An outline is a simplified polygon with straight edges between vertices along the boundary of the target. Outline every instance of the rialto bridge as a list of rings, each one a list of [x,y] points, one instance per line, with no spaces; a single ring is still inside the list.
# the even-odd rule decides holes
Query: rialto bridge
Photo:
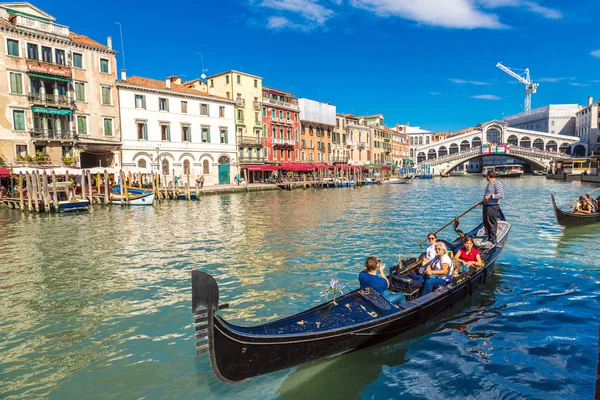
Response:
[[[451,137],[422,146],[414,147],[410,149],[412,159],[416,161],[417,167],[427,164],[435,168],[436,172],[447,172],[468,161],[479,157],[505,155],[525,162],[538,168],[547,168],[553,160],[566,158],[571,154],[584,156],[587,152],[586,143],[581,143],[578,137],[508,127],[506,122],[498,121],[492,121],[481,125],[479,130]],[[508,154],[482,154],[481,146],[487,144],[506,144],[510,149]]]

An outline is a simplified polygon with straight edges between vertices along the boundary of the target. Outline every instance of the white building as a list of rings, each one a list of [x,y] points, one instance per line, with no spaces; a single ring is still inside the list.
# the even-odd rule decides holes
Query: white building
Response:
[[[593,152],[598,153],[600,150],[600,99],[594,103],[593,101],[593,97],[589,96],[587,106],[576,113],[576,134],[580,139],[580,140],[588,145],[589,152]]]
[[[418,153],[417,149],[420,147],[431,144],[433,142],[432,137],[432,132],[424,130],[419,127],[414,127],[407,125],[397,125],[397,127],[405,132],[409,142],[409,156],[414,162]]]
[[[229,166],[236,165],[236,150],[234,112],[234,101],[219,97],[181,85],[180,77],[171,77],[163,81],[139,77],[126,77],[123,70],[121,80],[117,82],[120,103],[122,142],[122,161],[123,167],[149,168],[158,171],[160,166],[161,175],[167,175],[167,181],[171,181],[175,175],[184,178],[188,173],[193,182],[198,175],[204,175],[206,184],[232,184],[233,177],[239,171],[231,171]]]
[[[576,104],[551,104],[547,106],[534,109],[533,110],[505,117],[503,120],[508,123],[509,128],[510,127],[559,134],[575,136],[576,114],[582,107]]]

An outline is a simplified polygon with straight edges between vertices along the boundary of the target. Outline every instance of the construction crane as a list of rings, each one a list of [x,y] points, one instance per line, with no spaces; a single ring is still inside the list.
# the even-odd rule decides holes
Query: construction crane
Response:
[[[537,91],[538,83],[533,83],[531,80],[529,70],[528,68],[524,70],[519,70],[512,68],[512,69],[505,66],[499,62],[496,66],[508,74],[516,79],[521,83],[525,85],[525,96],[524,111],[531,111],[531,95]],[[524,71],[520,74],[514,72],[515,71]]]

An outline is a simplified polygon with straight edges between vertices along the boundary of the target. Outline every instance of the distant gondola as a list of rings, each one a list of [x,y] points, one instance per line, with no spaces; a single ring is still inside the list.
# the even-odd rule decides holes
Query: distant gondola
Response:
[[[483,267],[455,276],[453,284],[418,298],[408,295],[406,304],[397,308],[375,292],[368,289],[353,291],[339,297],[336,306],[330,301],[295,315],[257,326],[247,327],[235,326],[225,321],[216,311],[228,307],[219,303],[219,288],[212,275],[199,271],[192,271],[192,308],[195,315],[196,354],[209,352],[211,366],[216,377],[225,382],[234,382],[376,345],[390,339],[411,328],[420,324],[469,295],[479,286],[486,282],[507,240],[511,226],[500,212],[498,224],[498,242],[495,246],[488,242],[483,243],[483,223],[466,235],[474,237],[475,243],[480,245],[480,250],[485,263]],[[458,238],[450,243],[446,242],[450,250],[455,251],[463,244]],[[400,274],[419,266],[419,262],[395,272]]]
[[[565,226],[580,226],[598,223],[600,222],[600,213],[585,214],[573,213],[574,212],[564,211],[558,208],[556,204],[554,195],[551,192],[551,197],[554,211],[558,224]]]

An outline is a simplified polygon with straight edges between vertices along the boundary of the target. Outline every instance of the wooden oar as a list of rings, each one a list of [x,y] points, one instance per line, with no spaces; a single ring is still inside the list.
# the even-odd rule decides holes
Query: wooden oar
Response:
[[[565,205],[565,207],[571,205],[573,203],[574,203],[579,200],[580,197],[582,197],[583,196],[579,196],[579,197],[578,197],[574,200],[573,200]],[[600,187],[596,189],[583,195],[584,196],[587,195],[588,195],[597,191],[600,190]]]
[[[433,233],[436,234],[436,235],[444,229],[455,222],[458,219],[462,217],[474,209],[478,207],[483,204],[483,200],[482,200],[470,208],[469,209],[453,219],[442,227]],[[426,239],[419,243],[419,247],[420,246],[428,239]]]

